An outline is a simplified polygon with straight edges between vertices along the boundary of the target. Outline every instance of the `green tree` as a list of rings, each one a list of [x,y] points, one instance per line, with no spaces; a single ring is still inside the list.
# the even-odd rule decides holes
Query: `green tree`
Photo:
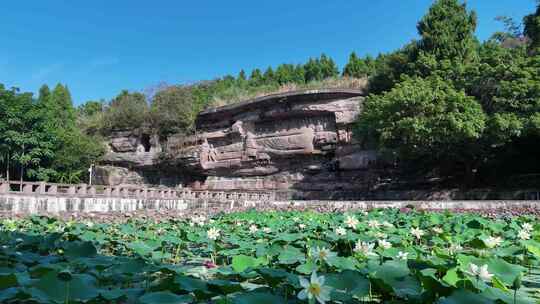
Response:
[[[449,83],[443,79],[436,76],[432,76],[426,79],[417,77],[409,78],[398,84],[390,91],[381,95],[371,95],[365,100],[363,113],[357,127],[357,132],[365,136],[376,138],[380,148],[398,151],[402,159],[430,161],[432,165],[444,163],[463,164],[466,173],[470,173],[472,168],[476,165],[478,158],[473,157],[477,142],[484,132],[486,122],[486,118],[479,103],[472,97],[468,96],[462,91],[458,91]]]
[[[256,87],[259,86],[263,85],[264,81],[264,79],[262,73],[260,69],[257,68],[253,70],[250,76],[249,81],[250,86]]]
[[[83,104],[78,107],[78,111],[81,115],[88,116],[96,115],[97,114],[103,112],[104,106],[104,105],[103,101],[87,101],[87,102]]]
[[[47,112],[46,114],[47,118],[54,128],[63,129],[74,128],[76,119],[76,113],[68,87],[61,84],[57,84],[53,90],[49,98],[45,98],[44,101],[49,102],[45,107]],[[41,98],[37,100],[41,100]]]
[[[304,66],[305,74],[305,78],[306,82],[313,81],[317,81],[322,80],[328,78],[335,77],[339,75],[339,71],[336,64],[331,58],[324,54],[321,54],[320,58],[310,58]]]
[[[461,4],[458,0],[437,0],[430,8],[427,14],[421,20],[418,24],[417,28],[421,38],[418,46],[420,51],[434,56],[436,60],[454,60],[462,62],[468,62],[473,61],[476,57],[476,52],[477,42],[474,34],[477,24],[475,11],[468,12],[465,4]]]
[[[265,85],[266,83],[267,85],[276,83],[275,75],[273,70],[272,67],[268,67],[265,71],[263,75]]]
[[[294,67],[293,78],[293,82],[298,84],[302,84],[306,82],[305,77],[305,70],[303,66],[304,65],[298,64]]]
[[[536,12],[532,14],[528,15],[524,18],[524,34],[531,39],[530,46],[530,50],[537,52],[540,47],[540,1],[536,1],[538,2]]]
[[[372,74],[369,80],[369,91],[374,94],[379,94],[388,91],[394,87],[396,83],[400,82],[402,75],[407,75],[414,74],[414,65],[417,55],[417,42],[413,41],[402,48],[389,54],[379,54],[372,65],[374,66]]]
[[[347,77],[362,78],[371,76],[375,70],[375,62],[372,57],[368,55],[364,58],[357,57],[356,53],[353,51],[349,57],[349,61],[345,66],[342,74]]]
[[[124,90],[116,97],[111,101],[104,114],[104,126],[107,131],[126,129],[132,129],[140,127],[148,121],[148,105],[143,94],[136,92],[131,93],[126,90]]]
[[[192,130],[194,126],[195,119],[199,109],[194,106],[195,102],[195,97],[193,93],[192,87],[186,86],[171,86],[157,93],[152,100],[151,110],[151,117],[153,126],[159,130],[160,135],[165,136],[176,133],[186,133]]]
[[[282,85],[284,84],[293,83],[295,79],[295,69],[294,65],[290,64],[282,64],[277,67],[277,68],[275,72],[275,78],[278,83],[278,84]]]
[[[320,57],[319,61],[321,66],[322,74],[322,79],[336,77],[339,75],[339,70],[333,59],[329,57],[323,53]]]
[[[45,118],[39,108],[34,105],[31,93],[19,93],[18,89],[14,88],[8,91],[0,84],[0,113],[3,118],[0,124],[0,148],[6,167],[6,177],[9,178],[12,164],[18,167],[18,175],[21,182],[27,175],[30,177],[38,177],[38,174],[41,170],[40,165],[47,159],[53,156],[53,141],[48,131],[45,126]]]

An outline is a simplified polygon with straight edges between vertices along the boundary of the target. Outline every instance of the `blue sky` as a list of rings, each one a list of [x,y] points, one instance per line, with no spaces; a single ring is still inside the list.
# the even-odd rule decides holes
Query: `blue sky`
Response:
[[[184,83],[213,78],[227,74],[237,74],[240,69],[264,68],[282,63],[300,63],[323,52],[331,56],[342,68],[352,50],[361,55],[392,51],[417,37],[416,23],[426,12],[433,0],[379,0],[321,1],[317,0],[229,1],[210,0],[187,1],[100,0],[84,1],[53,0],[39,1],[18,0],[1,3],[0,15],[0,83],[35,93],[44,82],[52,86],[58,82],[68,84],[76,104],[92,99],[111,99],[122,89],[141,90],[161,82],[172,84]],[[518,20],[535,9],[535,0],[467,0],[469,8],[476,10],[479,18],[478,37],[483,40],[502,27],[493,19],[499,15],[508,15]]]

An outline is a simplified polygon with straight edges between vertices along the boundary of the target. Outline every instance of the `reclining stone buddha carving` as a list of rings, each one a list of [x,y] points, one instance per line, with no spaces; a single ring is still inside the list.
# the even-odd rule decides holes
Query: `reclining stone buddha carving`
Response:
[[[355,120],[360,110],[360,102],[364,95],[362,91],[354,90],[316,90],[270,95],[247,102],[213,109],[200,113],[197,120],[197,135],[188,137],[173,137],[169,139],[167,152],[179,164],[208,176],[227,176],[231,177],[252,176],[265,176],[292,170],[291,163],[298,163],[292,166],[297,170],[308,169],[310,158],[318,157],[319,162],[321,156],[334,157],[337,147],[351,144],[351,125]]]

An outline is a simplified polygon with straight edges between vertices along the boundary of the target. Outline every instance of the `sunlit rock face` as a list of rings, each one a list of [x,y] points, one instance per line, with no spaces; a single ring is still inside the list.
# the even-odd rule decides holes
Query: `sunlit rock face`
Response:
[[[132,130],[119,130],[112,133],[106,140],[105,144],[107,151],[100,164],[94,168],[94,181],[96,184],[109,185],[124,185],[128,184],[137,185],[152,185],[165,184],[169,186],[175,185],[177,181],[174,177],[171,182],[168,173],[162,175],[159,160],[159,156],[162,151],[162,146],[157,135],[150,128],[140,128]]]
[[[350,180],[342,181],[340,175],[348,176],[341,171],[356,171],[368,168],[371,162],[375,160],[375,154],[370,151],[363,151],[352,135],[352,126],[358,117],[365,94],[360,90],[349,90],[333,89],[292,92],[265,96],[241,103],[208,110],[199,114],[196,122],[197,134],[189,137],[179,135],[168,138],[165,151],[170,161],[186,170],[206,176],[206,180],[190,185],[197,188],[232,190],[279,189],[318,190],[354,187],[354,183]]]

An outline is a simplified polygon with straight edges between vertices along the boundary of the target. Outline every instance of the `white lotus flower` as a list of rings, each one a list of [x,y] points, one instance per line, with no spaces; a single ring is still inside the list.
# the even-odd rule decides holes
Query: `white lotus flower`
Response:
[[[518,238],[522,240],[526,240],[530,239],[531,236],[529,232],[525,230],[522,230],[518,232]]]
[[[206,220],[206,217],[202,215],[201,215],[194,217],[192,220],[193,223],[199,226],[203,226]],[[193,226],[192,224],[191,226]]]
[[[410,233],[418,239],[420,239],[424,234],[425,236],[425,232],[422,230],[418,228],[412,228],[410,232]]]
[[[345,222],[346,226],[350,228],[355,229],[359,222],[354,216],[347,216],[345,220]]]
[[[488,265],[486,264],[482,266],[474,265],[476,264],[471,263],[469,266],[469,271],[467,271],[467,273],[480,279],[484,281],[491,281],[493,274],[489,273],[488,269]]]
[[[293,217],[292,220],[295,222],[299,222],[300,220],[301,219],[297,217]]]
[[[368,223],[368,227],[373,228],[377,228],[381,225],[380,224],[377,220],[369,220]]]
[[[389,242],[385,240],[379,240],[378,242],[378,246],[384,249],[388,249],[392,247],[392,244]]]
[[[485,245],[489,248],[494,248],[498,246],[502,243],[502,238],[500,237],[494,237],[490,236],[484,240]]]
[[[409,253],[404,252],[400,251],[399,250],[397,257],[397,259],[406,260],[407,260],[408,256]]]
[[[90,221],[86,222],[86,225],[90,228],[92,228],[94,225],[94,223]]]
[[[263,232],[268,233],[272,232],[271,231],[271,228],[267,227],[264,227],[263,230]]]
[[[311,249],[311,255],[317,260],[322,261],[326,261],[328,258],[336,256],[337,254],[323,247],[322,248],[318,247]]]
[[[237,222],[236,225],[237,227],[241,227],[242,225],[242,223],[241,222]]]
[[[450,245],[449,250],[450,254],[453,254],[462,250],[464,248],[461,245],[457,244],[451,244],[451,247]]]
[[[346,229],[342,227],[337,227],[335,230],[335,234],[341,236],[346,235]]]
[[[387,221],[385,221],[381,224],[385,227],[388,228],[394,228],[394,225],[391,223]]]
[[[299,223],[298,227],[301,229],[305,229],[306,227],[306,225],[301,223],[300,225]]]
[[[387,235],[384,233],[380,232],[376,232],[374,235],[376,238],[383,239],[387,238]]]
[[[432,231],[437,234],[442,234],[444,232],[442,228],[438,227],[434,227],[433,229],[432,227]]]
[[[258,227],[255,225],[251,225],[249,228],[249,232],[253,234],[257,232],[258,231]]]
[[[310,281],[304,278],[300,277],[299,282],[303,289],[299,292],[298,297],[301,300],[307,300],[311,302],[314,298],[318,303],[323,304],[330,300],[330,296],[331,288],[324,285],[325,280],[324,276],[318,277],[315,271],[311,275]]]
[[[207,232],[207,237],[212,240],[216,240],[219,236],[220,234],[220,230],[216,228],[210,228]]]
[[[529,223],[525,223],[522,225],[522,229],[528,232],[532,232],[533,230],[533,225]]]
[[[375,244],[371,243],[363,242],[359,241],[355,243],[354,252],[360,253],[364,255],[365,256],[376,256],[377,254],[373,252],[373,251]]]

